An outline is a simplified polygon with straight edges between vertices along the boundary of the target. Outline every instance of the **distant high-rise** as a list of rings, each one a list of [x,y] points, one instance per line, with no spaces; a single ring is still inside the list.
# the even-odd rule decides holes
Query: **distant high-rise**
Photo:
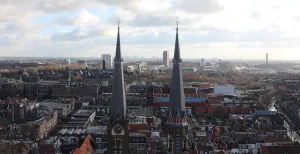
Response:
[[[201,60],[201,67],[205,67],[205,59],[203,57]]]
[[[101,58],[102,56],[102,60],[106,61],[105,62],[106,68],[111,68],[112,64],[112,58],[111,54],[102,54]]]
[[[266,53],[266,64],[268,64],[268,53]]]
[[[164,67],[169,67],[169,55],[168,51],[163,51],[163,61]]]

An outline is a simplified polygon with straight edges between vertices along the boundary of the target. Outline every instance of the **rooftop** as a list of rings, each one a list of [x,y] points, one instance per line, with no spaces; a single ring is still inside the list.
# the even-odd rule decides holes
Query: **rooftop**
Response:
[[[132,109],[130,110],[130,114],[133,116],[140,116],[149,117],[153,116],[153,111],[151,107],[146,107],[144,108],[140,107],[142,108]]]
[[[192,97],[185,97],[185,102],[192,103],[200,103],[205,102],[205,99],[201,97],[196,98]],[[170,98],[168,97],[159,97],[154,101],[159,102],[169,102],[170,100]]]
[[[296,154],[300,152],[300,148],[299,144],[298,146],[291,145],[293,146],[262,146],[261,149],[262,153],[267,154],[285,154],[283,153],[288,154]]]
[[[131,116],[129,119],[129,123],[132,124],[147,124],[147,120],[145,116]]]
[[[86,110],[82,109],[77,111],[73,114],[71,115],[74,116],[90,116],[94,113],[96,112],[93,110]]]

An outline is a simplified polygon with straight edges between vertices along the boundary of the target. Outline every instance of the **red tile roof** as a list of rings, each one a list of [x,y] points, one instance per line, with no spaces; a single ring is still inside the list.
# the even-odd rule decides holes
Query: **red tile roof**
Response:
[[[73,154],[93,154],[95,150],[95,143],[91,135],[88,135],[81,146],[81,147],[76,149]]]

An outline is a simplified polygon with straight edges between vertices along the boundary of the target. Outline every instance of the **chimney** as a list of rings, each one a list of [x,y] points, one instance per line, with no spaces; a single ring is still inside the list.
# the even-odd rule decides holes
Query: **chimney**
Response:
[[[103,69],[107,69],[106,68],[105,64],[106,66],[105,61],[103,58]]]

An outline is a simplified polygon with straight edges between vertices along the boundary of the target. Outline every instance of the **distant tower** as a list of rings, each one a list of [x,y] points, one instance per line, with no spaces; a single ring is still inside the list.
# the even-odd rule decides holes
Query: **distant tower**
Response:
[[[205,67],[205,59],[203,57],[201,60],[201,67]]]
[[[168,51],[163,51],[163,61],[164,67],[169,67],[169,55]]]
[[[268,53],[266,53],[266,64],[268,64]]]
[[[110,59],[112,59],[111,54],[102,54],[102,60],[104,60],[106,64],[106,68],[111,68],[112,64],[112,60]]]

